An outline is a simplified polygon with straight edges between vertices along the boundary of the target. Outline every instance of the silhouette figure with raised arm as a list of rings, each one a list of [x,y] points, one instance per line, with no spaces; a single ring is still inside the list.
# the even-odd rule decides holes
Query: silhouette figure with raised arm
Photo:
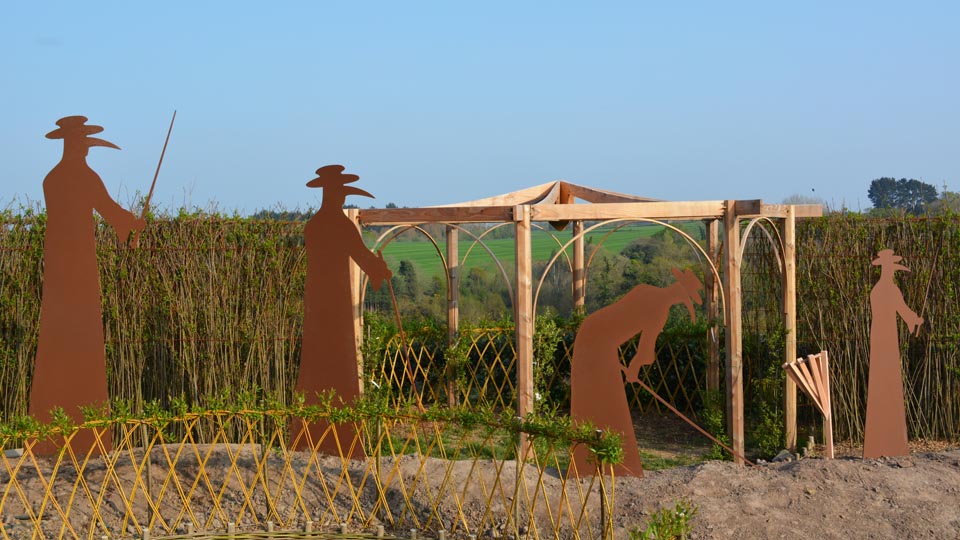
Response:
[[[41,421],[50,421],[50,410],[60,406],[77,424],[83,422],[80,406],[106,406],[108,401],[104,336],[93,211],[97,212],[109,223],[124,244],[131,231],[143,229],[145,222],[124,209],[111,198],[98,174],[87,165],[86,158],[90,147],[97,146],[119,149],[115,144],[89,136],[103,131],[102,126],[86,125],[87,117],[70,115],[57,121],[58,128],[45,136],[50,139],[63,139],[63,158],[44,179],[43,187],[47,216],[44,244],[44,264],[38,345],[29,406],[29,413]],[[77,434],[70,443],[77,452],[86,452],[96,445],[93,433],[85,430]],[[57,446],[51,442],[41,442],[35,451],[51,454]],[[111,449],[110,433],[106,431],[102,439],[106,451]]]
[[[667,321],[671,306],[682,303],[688,307],[691,318],[695,320],[694,303],[701,304],[700,291],[704,286],[692,271],[672,269],[676,282],[664,288],[643,284],[636,286],[619,300],[589,315],[582,323],[575,339],[571,372],[571,415],[574,421],[589,421],[599,429],[616,431],[621,434],[624,453],[623,462],[615,467],[614,474],[642,477],[642,466],[624,385],[624,377],[628,383],[638,381],[640,367],[651,364],[656,360],[655,349],[656,340]],[[574,450],[574,463],[580,476],[589,475],[594,469],[586,448],[581,444]],[[640,337],[635,354],[626,367],[621,363],[619,348],[639,333]]]
[[[870,298],[872,313],[870,341],[870,356],[863,458],[905,455],[909,454],[898,330],[898,315],[903,318],[913,333],[925,320],[907,306],[893,276],[897,270],[910,271],[907,267],[898,264],[903,258],[895,255],[892,249],[883,249],[871,265],[881,266],[881,276],[871,291]]]
[[[391,273],[382,257],[375,254],[365,245],[356,224],[343,213],[343,206],[347,195],[374,196],[364,190],[346,185],[360,179],[356,174],[344,174],[342,165],[327,165],[316,170],[318,177],[306,183],[308,187],[323,188],[322,206],[306,225],[304,233],[307,256],[307,273],[304,291],[304,318],[300,367],[296,391],[304,394],[307,404],[318,403],[318,393],[334,390],[336,399],[335,404],[349,404],[361,394],[357,344],[354,327],[350,277],[350,260],[354,261],[369,276],[371,284],[377,291],[384,281],[391,278]],[[336,425],[336,438],[330,433],[318,444],[328,426],[325,422],[315,422],[309,425],[310,442],[302,436],[294,447],[301,449],[312,445],[322,452],[352,458],[363,458],[366,454],[358,440],[351,450],[357,428],[352,424]]]

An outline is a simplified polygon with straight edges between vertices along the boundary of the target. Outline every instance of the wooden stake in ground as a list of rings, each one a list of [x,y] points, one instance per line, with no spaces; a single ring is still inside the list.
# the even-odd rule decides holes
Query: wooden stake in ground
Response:
[[[810,355],[805,359],[801,358],[782,364],[789,378],[810,397],[816,407],[824,416],[823,428],[825,447],[825,457],[832,460],[834,456],[832,421],[832,413],[829,378],[829,359],[826,350],[816,355]]]

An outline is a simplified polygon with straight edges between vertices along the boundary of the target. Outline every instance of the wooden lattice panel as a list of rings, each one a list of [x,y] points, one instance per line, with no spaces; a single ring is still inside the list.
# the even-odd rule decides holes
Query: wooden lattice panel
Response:
[[[511,434],[488,426],[467,428],[447,423],[375,418],[359,421],[358,437],[340,441],[336,427],[327,427],[313,447],[332,437],[341,449],[340,457],[290,449],[310,436],[309,430],[286,431],[292,419],[267,411],[208,412],[180,417],[121,422],[91,429],[98,449],[67,446],[58,455],[39,457],[33,453],[36,441],[28,441],[20,455],[10,452],[10,440],[2,440],[0,514],[24,516],[14,528],[0,527],[0,538],[87,538],[139,536],[148,528],[155,538],[189,531],[222,532],[233,522],[237,531],[262,530],[272,525],[278,530],[302,530],[308,520],[322,526],[345,524],[350,531],[367,530],[380,525],[397,532],[415,529],[465,536],[494,528],[516,536],[523,527],[530,538],[600,538],[600,478],[582,482],[574,474],[559,478],[546,469],[565,470],[571,449],[547,441],[530,447],[518,462]],[[354,445],[366,444],[367,460],[341,458]],[[114,451],[103,452],[103,439],[112,430]],[[76,429],[66,435],[66,440],[76,440]]]

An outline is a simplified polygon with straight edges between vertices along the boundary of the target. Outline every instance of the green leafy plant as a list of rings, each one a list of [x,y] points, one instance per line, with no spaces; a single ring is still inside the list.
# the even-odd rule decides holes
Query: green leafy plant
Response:
[[[533,341],[534,355],[534,375],[535,407],[537,411],[543,411],[549,408],[558,408],[555,400],[551,399],[551,390],[556,372],[555,353],[565,334],[565,329],[557,322],[557,318],[551,309],[544,314],[537,316],[535,320],[535,328]]]
[[[643,530],[636,528],[629,531],[631,540],[682,540],[687,539],[689,534],[692,530],[691,522],[698,511],[698,507],[688,500],[682,498],[671,508],[665,508],[658,511],[651,516]]]
[[[718,390],[704,393],[703,405],[700,416],[704,429],[725,444],[729,445],[729,438],[725,430],[724,415],[724,405],[723,396]],[[712,460],[728,460],[732,457],[719,445],[713,444],[711,448],[704,456],[705,459]]]
[[[783,427],[784,427],[784,421],[782,411],[771,408],[766,403],[761,403],[759,407],[759,423],[753,435],[756,448],[765,457],[769,457],[774,456],[784,448],[785,443]]]

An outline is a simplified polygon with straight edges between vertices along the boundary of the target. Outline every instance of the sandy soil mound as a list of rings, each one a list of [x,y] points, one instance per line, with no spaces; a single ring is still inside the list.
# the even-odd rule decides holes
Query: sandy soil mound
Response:
[[[616,495],[618,536],[627,537],[627,529],[644,523],[657,508],[672,506],[678,499],[687,498],[700,508],[694,519],[694,538],[781,539],[959,539],[960,535],[960,450],[921,454],[893,459],[865,460],[849,457],[832,460],[812,459],[742,468],[726,462],[715,462],[648,473],[644,479],[622,479],[617,482]]]

